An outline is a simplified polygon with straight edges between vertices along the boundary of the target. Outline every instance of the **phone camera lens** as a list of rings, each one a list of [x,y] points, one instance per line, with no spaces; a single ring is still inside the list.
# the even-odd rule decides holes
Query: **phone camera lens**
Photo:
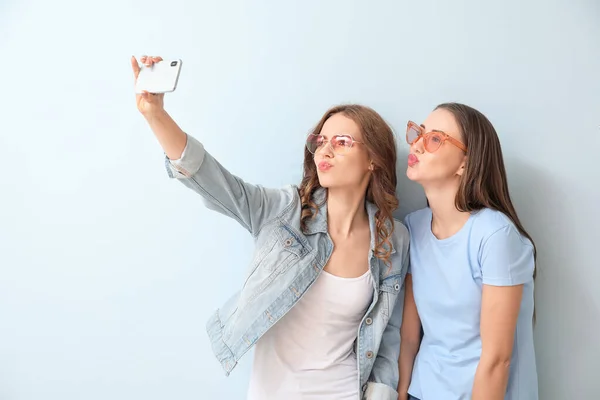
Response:
[[[176,66],[177,65],[177,61],[172,61],[170,65],[172,66]]]

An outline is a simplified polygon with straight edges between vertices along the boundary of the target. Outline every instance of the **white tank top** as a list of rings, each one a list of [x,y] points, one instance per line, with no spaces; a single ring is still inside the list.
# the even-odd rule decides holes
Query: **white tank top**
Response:
[[[353,347],[358,331],[359,324],[372,300],[373,284],[370,270],[358,278],[342,278],[323,271],[312,286],[289,312],[258,340],[255,347],[255,357],[248,392],[247,400],[333,400],[358,399],[359,384],[356,357]]]

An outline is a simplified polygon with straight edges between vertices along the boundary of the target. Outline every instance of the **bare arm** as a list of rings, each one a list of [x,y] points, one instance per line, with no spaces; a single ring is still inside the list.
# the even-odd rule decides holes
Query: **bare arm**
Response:
[[[472,395],[472,400],[503,400],[505,397],[510,369],[510,363],[514,341],[514,337],[524,285],[499,287],[484,285],[483,289],[480,330],[481,330],[482,350],[480,361],[476,371]]]
[[[413,293],[412,274],[408,273],[406,277],[405,286],[405,295],[403,317],[401,328],[401,338],[399,362],[399,383],[398,387],[399,399],[406,399],[408,390],[410,384],[415,358],[419,349],[421,337],[421,323],[416,306]]]
[[[473,400],[500,400],[505,399],[510,371],[510,364],[525,283],[532,281],[535,262],[533,248],[530,242],[522,237],[513,226],[507,225],[492,233],[483,244],[480,255],[483,285],[480,317],[480,332],[482,344],[481,357],[475,374],[472,395]]]
[[[151,129],[155,135],[168,158],[174,160],[179,159],[183,153],[187,140],[187,136],[164,109],[164,94],[156,94],[145,93],[141,94],[136,94],[136,102],[138,109],[147,121]],[[162,57],[147,57],[145,56],[140,59],[143,64],[150,65],[162,61]],[[140,71],[140,67],[135,57],[131,57],[131,63],[135,79],[137,79]]]
[[[175,178],[200,195],[208,208],[233,218],[255,236],[264,224],[273,219],[290,205],[297,195],[291,187],[287,189],[271,189],[249,183],[231,173],[210,154],[206,151],[202,143],[185,133],[166,112],[163,105],[164,94],[145,93],[136,95],[137,108],[144,117],[158,140],[166,155],[169,176]],[[141,62],[147,65],[162,61],[162,57],[142,57]],[[131,63],[136,80],[141,68],[136,59],[132,56]]]
[[[187,136],[165,110],[163,110],[154,114],[146,116],[145,117],[151,129],[158,140],[166,155],[169,159],[174,160],[180,159],[187,142]]]

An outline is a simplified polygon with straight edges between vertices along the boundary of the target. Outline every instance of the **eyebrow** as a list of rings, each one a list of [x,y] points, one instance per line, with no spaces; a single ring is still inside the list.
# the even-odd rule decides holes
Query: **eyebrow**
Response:
[[[431,132],[437,132],[446,134],[446,132],[442,130],[434,129],[432,129]],[[427,130],[427,129],[424,124],[420,124],[420,125],[423,129]]]

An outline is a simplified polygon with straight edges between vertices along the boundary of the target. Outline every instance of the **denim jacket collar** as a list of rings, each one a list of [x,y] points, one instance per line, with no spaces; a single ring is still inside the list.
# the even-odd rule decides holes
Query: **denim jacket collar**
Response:
[[[313,200],[318,207],[318,211],[317,214],[307,221],[305,233],[309,235],[317,233],[328,233],[327,226],[327,193],[326,189],[321,187],[316,190],[313,194]],[[366,203],[366,209],[369,220],[369,224],[371,233],[371,241],[370,246],[371,256],[374,252],[375,248],[375,239],[377,234],[376,221],[375,215],[379,209],[375,204],[367,200]],[[392,243],[390,241],[391,251],[393,255],[396,251]],[[388,229],[392,228],[390,223],[388,220],[387,225]]]

